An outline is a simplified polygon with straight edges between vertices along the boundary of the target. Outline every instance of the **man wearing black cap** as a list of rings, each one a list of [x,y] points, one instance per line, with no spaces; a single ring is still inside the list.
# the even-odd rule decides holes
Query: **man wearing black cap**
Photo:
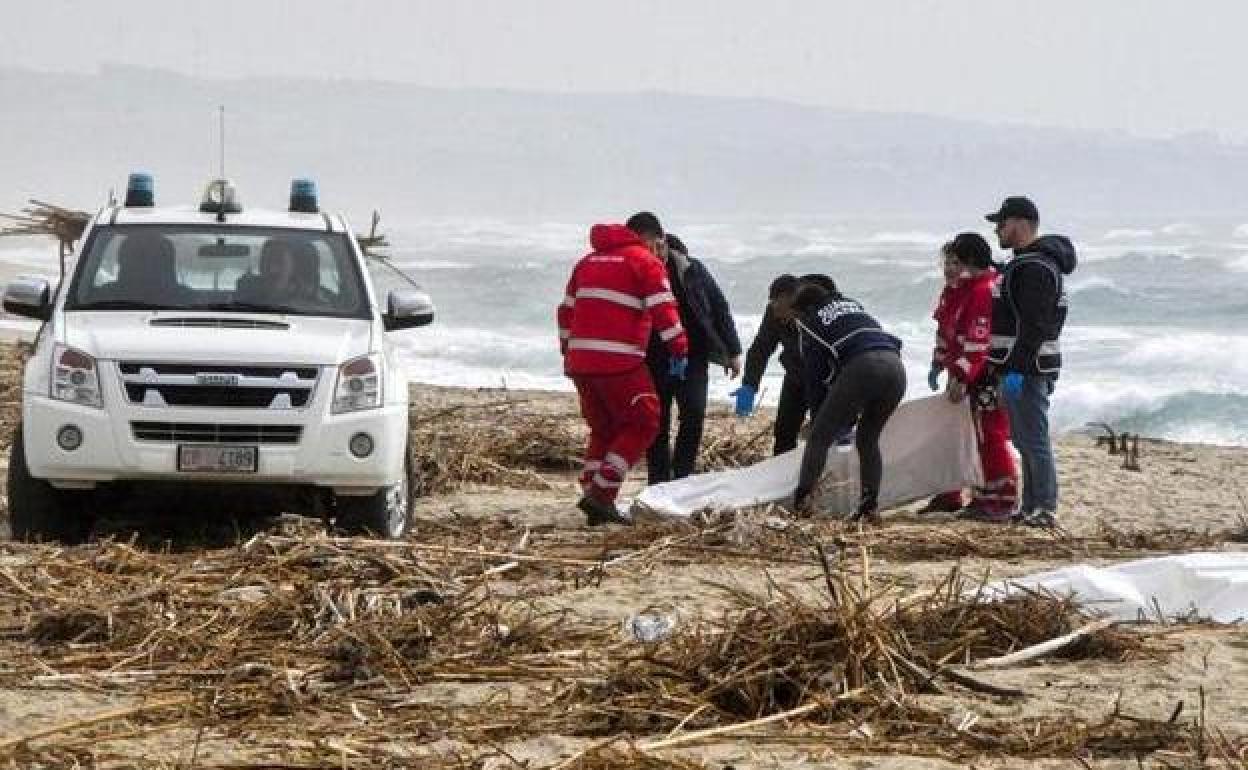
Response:
[[[1038,236],[1039,212],[1034,203],[1025,197],[1009,197],[985,219],[994,223],[1001,249],[1013,249],[1014,255],[1004,266],[994,294],[990,360],[999,379],[1003,398],[1009,417],[1013,441],[1022,458],[1024,488],[1017,521],[1028,526],[1055,528],[1059,486],[1049,432],[1048,410],[1061,367],[1060,335],[1067,317],[1067,298],[1064,288],[1064,276],[1072,273],[1076,265],[1076,253],[1070,239],[1057,235]]]
[[[708,393],[709,363],[717,363],[732,379],[740,375],[742,348],[729,305],[716,281],[702,262],[690,256],[685,245],[677,236],[665,232],[658,218],[652,212],[638,212],[625,225],[646,242],[666,266],[672,293],[678,303],[680,316],[689,340],[689,356],[682,361],[674,361],[658,333],[652,335],[646,356],[659,398],[660,410],[659,431],[647,454],[649,485],[689,476],[694,470],[702,438]],[[674,442],[671,435],[672,404],[678,407],[678,425]]]

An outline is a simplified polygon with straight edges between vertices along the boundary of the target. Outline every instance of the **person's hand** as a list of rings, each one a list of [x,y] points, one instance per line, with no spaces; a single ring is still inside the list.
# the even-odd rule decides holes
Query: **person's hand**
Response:
[[[753,413],[757,392],[754,386],[746,385],[742,385],[730,394],[735,398],[735,415],[738,417],[748,417]]]
[[[1021,395],[1024,383],[1024,375],[1018,372],[1011,371],[1005,374],[1001,382],[1001,391],[1007,398],[1016,399]]]
[[[682,381],[686,380],[689,361],[688,356],[674,356],[670,359],[668,373],[671,378]]]
[[[967,386],[959,379],[955,377],[950,377],[948,385],[946,389],[946,395],[951,402],[956,404],[962,402],[965,398],[967,394]]]
[[[927,382],[931,391],[935,392],[939,390],[939,377],[943,368],[939,365],[933,364],[929,370]]]
[[[741,356],[738,355],[728,360],[724,365],[724,373],[732,379],[735,379],[741,375],[742,367],[742,361]]]

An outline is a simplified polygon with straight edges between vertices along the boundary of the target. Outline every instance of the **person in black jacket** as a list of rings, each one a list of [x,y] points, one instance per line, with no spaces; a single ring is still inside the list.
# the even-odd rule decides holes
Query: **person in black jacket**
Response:
[[[1000,247],[1014,250],[1013,258],[1004,265],[994,294],[989,359],[1000,382],[1001,392],[1010,422],[1012,439],[1023,461],[1023,494],[1017,520],[1024,525],[1051,528],[1057,526],[1058,480],[1049,432],[1048,410],[1062,364],[1060,338],[1067,316],[1067,296],[1064,289],[1064,276],[1074,272],[1077,260],[1072,242],[1061,235],[1038,236],[1039,213],[1034,203],[1025,197],[1009,197],[987,219],[995,224]]]
[[[690,475],[694,470],[703,433],[708,391],[708,368],[711,363],[719,364],[733,378],[740,376],[742,348],[729,306],[720,288],[702,262],[689,256],[684,243],[675,235],[663,234],[659,249],[666,266],[673,293],[677,298],[681,319],[690,344],[688,363],[683,380],[673,376],[666,344],[656,335],[652,335],[646,357],[660,401],[660,424],[658,436],[648,452],[648,484],[656,484]],[[643,237],[653,228],[663,232],[656,216],[642,211],[625,224]],[[671,419],[673,402],[679,409],[678,425],[674,445],[671,438]]]
[[[778,302],[776,314],[793,320],[799,330],[804,386],[815,413],[802,461],[798,484],[794,494],[794,506],[800,513],[809,513],[810,498],[822,476],[830,447],[857,423],[855,441],[859,456],[861,497],[853,518],[878,523],[878,500],[883,471],[879,439],[885,425],[902,400],[906,387],[906,374],[900,358],[901,340],[885,331],[860,303],[841,294],[832,283],[804,283],[792,303]]]
[[[787,273],[774,279],[769,288],[769,301],[758,330],[746,355],[742,385],[731,394],[735,397],[735,414],[740,417],[748,417],[753,413],[760,383],[769,360],[779,346],[781,350],[779,358],[784,372],[774,426],[774,454],[779,455],[796,447],[800,430],[808,410],[802,378],[797,327],[790,321],[780,320],[773,306],[781,299],[791,303],[799,288],[799,279]]]

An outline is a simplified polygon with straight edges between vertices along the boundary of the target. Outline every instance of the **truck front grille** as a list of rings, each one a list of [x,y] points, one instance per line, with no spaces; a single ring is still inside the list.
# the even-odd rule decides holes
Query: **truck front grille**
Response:
[[[296,444],[301,440],[302,426],[292,425],[226,424],[136,421],[131,423],[133,437],[139,441],[166,443],[229,444]]]
[[[226,407],[259,409],[268,408],[276,402],[282,394],[289,394],[289,408],[299,408],[306,405],[310,397],[311,391],[306,389],[250,388],[237,388],[209,386],[157,385],[139,385],[127,383],[125,387],[129,400],[133,403],[149,403],[152,399],[148,392],[155,391],[160,397],[160,405],[174,407]]]
[[[123,387],[131,403],[149,407],[214,407],[256,409],[296,409],[304,407],[311,401],[319,375],[318,368],[304,366],[177,364],[134,362],[121,362],[119,368]]]

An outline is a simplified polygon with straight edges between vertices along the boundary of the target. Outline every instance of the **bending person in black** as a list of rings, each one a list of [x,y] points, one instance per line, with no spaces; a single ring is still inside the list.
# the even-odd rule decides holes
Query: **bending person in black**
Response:
[[[805,388],[812,405],[817,405],[793,501],[798,512],[809,513],[810,498],[824,472],[829,448],[857,422],[856,445],[859,455],[861,498],[853,518],[878,522],[878,500],[883,471],[879,440],[881,432],[905,394],[906,374],[900,358],[901,340],[884,331],[857,301],[845,297],[829,282],[804,284],[791,305],[777,304],[777,313],[792,318],[799,329]]]
[[[775,313],[774,304],[782,298],[791,306],[799,288],[799,281],[794,275],[784,274],[774,279],[769,288],[769,301],[757,333],[747,352],[741,388],[731,394],[735,397],[735,414],[740,417],[747,417],[753,413],[759,387],[768,363],[777,348],[781,349],[779,357],[784,373],[774,426],[774,454],[782,454],[796,447],[800,430],[809,410],[803,385],[797,326],[790,320],[783,320]]]

